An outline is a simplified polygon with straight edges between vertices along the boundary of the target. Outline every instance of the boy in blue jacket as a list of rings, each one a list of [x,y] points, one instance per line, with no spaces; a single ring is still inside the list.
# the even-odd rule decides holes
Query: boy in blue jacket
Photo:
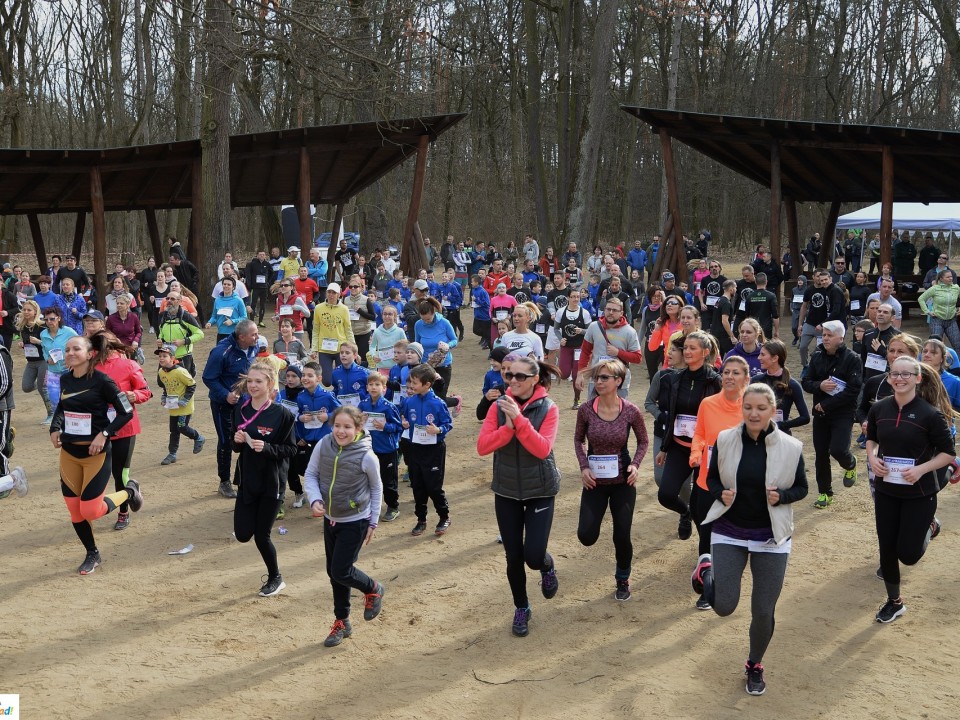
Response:
[[[367,398],[366,384],[368,375],[368,371],[357,363],[358,348],[355,343],[345,342],[340,344],[339,355],[341,366],[334,369],[332,375],[333,390],[340,405],[348,404],[358,407],[361,401]]]
[[[411,532],[412,536],[420,536],[426,531],[427,499],[431,499],[440,519],[434,531],[437,536],[445,535],[450,526],[449,507],[443,488],[446,449],[445,436],[452,428],[452,420],[446,403],[434,394],[432,387],[439,377],[434,369],[426,364],[420,364],[412,369],[407,380],[408,389],[411,393],[400,409],[403,431],[402,435],[410,444],[410,450],[405,457],[415,502],[416,524]]]
[[[295,459],[299,474],[303,475],[312,453],[313,446],[332,431],[328,423],[329,416],[340,404],[332,394],[324,389],[320,384],[322,372],[318,362],[308,362],[303,366],[302,375],[303,390],[299,393],[296,400],[298,408],[295,435],[297,439],[298,454]],[[303,462],[302,469],[299,463]]]
[[[479,336],[481,348],[490,350],[489,339],[491,335],[490,328],[490,300],[489,296],[482,286],[481,278],[477,275],[472,275],[470,279],[471,293],[471,305],[474,313],[473,334]]]
[[[399,459],[398,454],[400,432],[402,431],[400,414],[396,406],[385,399],[386,380],[380,373],[371,373],[367,379],[368,398],[361,401],[359,408],[365,415],[365,429],[370,433],[373,451],[379,461],[380,473],[383,486],[383,497],[387,507],[383,520],[390,523],[399,516],[398,472]]]

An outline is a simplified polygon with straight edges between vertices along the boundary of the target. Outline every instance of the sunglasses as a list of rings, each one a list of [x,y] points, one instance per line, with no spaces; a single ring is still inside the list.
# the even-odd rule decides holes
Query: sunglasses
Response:
[[[504,379],[508,381],[518,380],[519,381],[524,381],[537,376],[531,374],[508,372],[504,372],[503,375]]]
[[[350,285],[349,288],[354,289],[358,289],[362,286],[358,285]]]
[[[282,284],[281,287],[288,288],[292,288],[293,286],[289,284]]]
[[[599,374],[594,377],[594,381],[600,381],[605,382],[616,379],[619,376],[613,375],[603,374]]]

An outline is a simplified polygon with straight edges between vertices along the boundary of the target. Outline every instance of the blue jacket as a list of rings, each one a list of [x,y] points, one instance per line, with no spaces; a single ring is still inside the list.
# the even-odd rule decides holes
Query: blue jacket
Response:
[[[628,253],[627,260],[628,267],[644,272],[647,262],[647,255],[646,250],[634,248]]]
[[[425,359],[438,349],[439,342],[446,342],[451,349],[457,345],[457,335],[449,321],[439,314],[435,314],[433,323],[427,323],[422,319],[417,321],[414,328],[416,340],[423,346]],[[449,366],[453,360],[452,354],[449,350],[440,366]]]
[[[486,291],[481,286],[471,290],[471,302],[477,304],[474,308],[474,319],[490,321],[490,298]]]
[[[246,350],[240,349],[235,335],[230,335],[215,346],[211,352],[206,364],[202,377],[204,384],[208,387],[210,402],[227,403],[227,397],[238,380],[240,375],[246,373],[256,355],[257,349],[256,345]]]
[[[43,311],[52,306],[57,305],[57,295],[51,291],[44,293],[38,291],[33,298],[40,308]]]
[[[441,285],[436,282],[427,280],[429,294],[433,297],[437,297],[440,295]]]
[[[374,453],[384,453],[390,453],[396,451],[399,446],[399,439],[402,429],[400,413],[395,405],[386,401],[382,396],[374,405],[369,397],[361,401],[359,408],[362,412],[371,413],[369,412],[385,414],[385,424],[383,430],[374,430],[370,431]]]
[[[960,406],[960,378],[945,371],[942,371],[940,376],[952,406],[956,411]]]
[[[484,376],[482,391],[484,395],[492,388],[499,385],[504,385],[504,381],[500,371],[492,369],[490,369]]]
[[[335,395],[339,400],[340,396],[357,394],[363,400],[369,398],[366,387],[368,371],[364,368],[355,362],[348,368],[343,366],[339,366],[332,371],[332,381]]]
[[[443,307],[448,307],[452,309],[458,309],[462,306],[463,300],[463,291],[459,284],[455,282],[449,282],[439,286],[439,295],[442,303],[445,301],[450,304]]]
[[[319,262],[315,264],[312,260],[308,260],[305,265],[308,269],[308,278],[314,280],[319,287],[323,288],[327,286],[327,276],[328,268],[327,261],[321,258]]]
[[[327,411],[328,415],[341,405],[331,393],[325,390],[321,386],[317,386],[313,393],[304,388],[298,395],[296,400],[298,407],[297,421],[295,427],[297,439],[302,439],[312,444],[314,444],[333,431],[329,423],[325,423],[319,428],[306,428],[299,418],[303,413],[316,412],[322,409]]]
[[[69,303],[63,295],[56,294],[55,303],[61,310],[63,317],[63,325],[70,328],[80,335],[83,335],[83,316],[87,310],[87,305],[83,297],[79,293],[75,293],[72,301]],[[76,313],[72,312],[76,309]]]
[[[233,332],[237,323],[241,320],[247,317],[245,302],[234,292],[231,296],[227,297],[222,295],[214,300],[213,308],[208,323],[216,326],[218,334],[229,334]],[[232,313],[229,317],[219,314],[220,309],[231,309]],[[225,325],[225,320],[232,320],[232,325]]]
[[[406,393],[400,391],[405,388],[409,373],[411,368],[407,365],[395,365],[390,368],[388,379],[388,389],[393,390],[393,404],[400,406],[401,400],[406,397]]]
[[[431,388],[423,395],[414,395],[407,398],[400,410],[401,417],[407,420],[410,427],[402,432],[406,439],[412,440],[415,425],[427,425],[432,423],[441,430],[437,437],[438,442],[443,442],[447,433],[452,429],[452,419],[448,408],[444,400],[436,396]]]

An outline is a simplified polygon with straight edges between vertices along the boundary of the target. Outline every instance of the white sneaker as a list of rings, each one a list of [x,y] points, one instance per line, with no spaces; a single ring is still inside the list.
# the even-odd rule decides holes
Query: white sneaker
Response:
[[[29,487],[25,472],[22,467],[16,466],[10,473],[14,481],[14,489],[18,497],[24,497],[28,492]]]
[[[304,504],[305,500],[305,493],[297,493],[294,501],[292,505],[293,508],[302,508]]]
[[[149,334],[155,335],[156,333],[156,332],[153,326],[149,327]]]

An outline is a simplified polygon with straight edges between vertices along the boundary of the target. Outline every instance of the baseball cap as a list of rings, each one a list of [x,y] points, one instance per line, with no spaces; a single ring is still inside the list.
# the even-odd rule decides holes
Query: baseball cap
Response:
[[[427,282],[422,279],[418,279],[414,284],[414,289],[421,290],[429,290],[429,286]]]
[[[675,276],[674,274],[669,272],[666,272],[662,274],[662,280],[666,281],[671,280],[675,280]]]
[[[288,247],[288,253],[291,252],[299,252],[300,248],[294,245],[292,245]]]
[[[162,344],[157,350],[153,351],[156,356],[162,353],[167,353],[174,357],[177,349],[177,348],[174,344],[170,343]]]
[[[334,282],[328,284],[327,289],[326,287],[327,292],[332,291],[336,292],[339,295],[341,292],[341,288],[339,284]]]
[[[87,311],[83,317],[84,319],[89,318],[97,319],[101,321],[106,320],[104,316],[100,311],[93,309]]]

